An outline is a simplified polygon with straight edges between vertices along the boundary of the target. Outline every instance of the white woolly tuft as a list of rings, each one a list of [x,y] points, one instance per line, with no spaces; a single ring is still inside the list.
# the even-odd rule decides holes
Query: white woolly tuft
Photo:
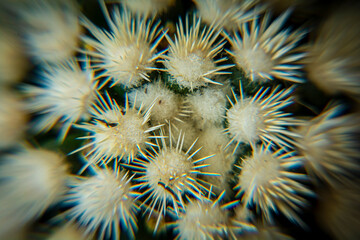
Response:
[[[298,181],[307,180],[307,176],[304,174],[292,172],[302,164],[303,159],[292,152],[288,152],[284,149],[280,149],[273,152],[270,149],[270,145],[266,147],[262,144],[260,148],[256,147],[253,150],[253,156],[245,158],[239,167],[241,171],[238,184],[234,189],[239,189],[237,196],[244,194],[242,198],[245,205],[254,205],[261,210],[266,220],[270,223],[273,221],[271,213],[280,211],[283,214],[290,220],[301,225],[303,224],[302,220],[298,217],[295,211],[299,211],[301,207],[305,206],[308,202],[300,195],[313,195],[312,191]]]
[[[227,228],[226,224],[228,215],[229,213],[219,205],[219,202],[223,196],[223,194],[220,194],[219,198],[213,202],[207,199],[194,201],[189,199],[189,202],[186,207],[175,222],[171,223],[177,233],[176,239],[180,240],[193,239],[205,240],[208,239],[221,239],[225,236],[227,232]]]
[[[219,88],[206,88],[195,92],[188,96],[187,96],[186,100],[192,114],[192,118],[196,124],[198,128],[203,129],[210,125],[215,125],[219,126],[223,121],[225,116],[226,108],[226,104],[227,102],[225,93]]]
[[[85,149],[89,149],[85,156],[91,156],[91,161],[88,163],[95,163],[106,164],[111,161],[114,160],[118,162],[124,160],[131,162],[141,149],[145,149],[146,144],[155,145],[148,140],[157,136],[150,136],[150,131],[151,132],[159,128],[161,125],[150,127],[147,125],[150,117],[150,112],[153,104],[143,112],[142,108],[135,110],[134,106],[130,109],[127,95],[124,109],[120,107],[107,93],[105,98],[99,94],[97,104],[93,105],[93,109],[92,114],[94,119],[90,123],[86,123],[75,125],[79,128],[91,132],[91,135],[82,137],[82,139],[88,139],[92,141],[72,153],[77,152]]]
[[[150,119],[153,124],[166,123],[178,121],[181,121],[182,118],[188,116],[188,111],[186,106],[183,102],[181,96],[176,94],[169,89],[159,80],[158,82],[152,83],[147,84],[139,88],[132,90],[129,95],[130,104],[134,105],[136,99],[136,103],[135,107],[139,109],[141,106],[147,108],[154,104],[151,111],[151,119]]]
[[[105,3],[101,0],[100,3],[110,30],[108,31],[99,28],[85,18],[82,19],[82,23],[90,32],[95,37],[83,36],[82,39],[87,44],[96,50],[84,50],[85,53],[95,58],[93,66],[96,69],[101,70],[100,76],[105,77],[103,85],[111,81],[111,86],[119,84],[129,88],[139,85],[143,80],[150,81],[149,72],[156,69],[154,66],[155,61],[162,56],[163,52],[156,53],[156,49],[163,36],[159,22],[153,24],[152,20],[145,20],[138,16],[134,16],[126,9],[120,11],[119,7],[114,7],[111,15],[106,8]]]
[[[72,204],[76,205],[66,213],[74,220],[78,220],[80,224],[86,226],[85,234],[92,233],[99,228],[99,239],[109,238],[120,239],[120,229],[122,229],[132,238],[134,238],[134,231],[137,230],[136,214],[139,209],[135,202],[135,197],[138,195],[137,192],[133,192],[128,174],[117,170],[102,169],[94,168],[96,174],[90,177],[74,179],[71,184],[72,188],[66,197],[66,202]]]
[[[235,103],[234,103],[228,98],[231,105],[231,108],[227,110],[227,115],[226,117],[229,125],[226,131],[230,134],[231,140],[229,143],[238,142],[234,152],[241,142],[253,144],[260,140],[268,144],[275,144],[280,146],[293,147],[292,137],[296,137],[299,135],[288,130],[287,127],[301,124],[303,122],[290,117],[291,113],[285,113],[280,110],[293,103],[291,94],[295,87],[291,87],[287,89],[279,90],[280,86],[278,86],[269,93],[268,94],[269,88],[266,89],[260,88],[258,92],[251,98],[244,98],[240,83],[240,99],[238,99],[233,92]]]
[[[198,199],[202,199],[209,190],[198,179],[199,175],[219,175],[214,173],[202,172],[200,169],[207,166],[203,161],[213,156],[212,155],[196,159],[194,157],[200,149],[193,151],[196,140],[193,143],[186,151],[183,151],[183,147],[184,135],[180,133],[178,139],[173,144],[171,133],[171,129],[169,129],[168,143],[163,136],[160,140],[156,139],[157,143],[156,148],[142,152],[143,158],[134,160],[138,167],[129,165],[138,171],[141,176],[136,179],[139,183],[137,186],[141,188],[148,187],[148,189],[142,193],[142,196],[147,196],[143,204],[150,202],[146,210],[150,217],[155,209],[159,212],[158,219],[155,228],[156,233],[161,219],[166,214],[168,203],[173,209],[177,215],[180,210],[184,208],[184,195],[188,194]],[[161,136],[163,135],[161,130]]]
[[[167,34],[166,37],[170,45],[168,55],[162,57],[164,58],[163,62],[167,70],[171,76],[170,80],[176,82],[181,88],[188,88],[191,90],[208,85],[208,83],[222,85],[212,79],[217,75],[230,74],[230,72],[223,71],[233,66],[234,65],[223,65],[217,66],[215,65],[228,59],[225,57],[217,60],[213,60],[222,50],[225,43],[224,39],[217,42],[216,41],[220,34],[220,31],[211,26],[207,28],[201,29],[201,20],[194,15],[191,23],[188,15],[184,24],[181,20],[177,26],[177,33],[173,41]]]
[[[264,114],[262,114],[260,106],[256,103],[252,103],[251,99],[248,98],[236,104],[234,108],[229,109],[227,113],[227,117],[229,122],[229,130],[232,136],[237,135],[237,142],[253,142],[259,140],[260,130],[262,128],[264,128]]]
[[[265,80],[272,80],[276,78],[297,83],[301,83],[305,81],[303,78],[300,70],[303,66],[298,63],[306,55],[297,46],[299,42],[304,36],[306,32],[301,30],[291,31],[288,29],[282,29],[286,19],[290,14],[289,10],[269,24],[270,20],[270,14],[266,13],[261,23],[259,23],[258,17],[248,23],[239,24],[239,32],[235,33],[234,37],[226,36],[232,46],[232,51],[228,51],[234,58],[238,67],[241,68],[252,81]]]
[[[94,73],[88,68],[89,62],[84,66],[84,70],[80,67],[75,59],[71,59],[60,64],[52,65],[46,65],[40,75],[38,82],[40,86],[24,85],[23,89],[29,98],[27,105],[28,111],[40,114],[40,117],[34,124],[36,131],[46,131],[53,127],[58,122],[62,123],[61,130],[59,136],[62,141],[64,139],[72,124],[80,120],[90,118],[90,109],[95,99],[97,85],[94,78]]]

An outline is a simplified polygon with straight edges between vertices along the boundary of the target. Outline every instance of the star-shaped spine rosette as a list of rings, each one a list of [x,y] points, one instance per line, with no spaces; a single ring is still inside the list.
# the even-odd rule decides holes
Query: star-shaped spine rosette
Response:
[[[87,36],[81,37],[85,43],[95,50],[82,50],[87,54],[93,57],[93,67],[101,71],[99,76],[105,78],[102,85],[112,82],[111,86],[118,84],[130,88],[139,85],[142,80],[150,81],[149,72],[157,69],[154,64],[157,59],[161,57],[166,50],[156,53],[156,49],[163,36],[161,32],[160,21],[154,24],[152,20],[147,20],[143,19],[139,16],[134,16],[126,9],[121,9],[115,6],[110,16],[105,4],[102,0],[99,1],[105,16],[107,22],[109,26],[109,31],[104,30],[97,27],[86,18],[82,18],[81,23],[87,28],[94,38]]]
[[[345,105],[338,105],[323,112],[316,117],[300,126],[296,131],[300,137],[296,139],[296,145],[305,159],[305,167],[308,173],[313,176],[317,176],[321,179],[333,184],[337,184],[353,174],[359,171],[359,165],[357,161],[360,155],[360,146],[358,137],[360,132],[359,114],[352,114],[342,115]]]
[[[91,177],[77,177],[73,179],[70,184],[71,189],[66,197],[65,203],[76,205],[65,213],[73,220],[77,220],[79,224],[85,226],[85,235],[91,234],[99,229],[99,239],[111,239],[111,235],[115,239],[120,239],[121,230],[125,231],[131,239],[134,239],[134,233],[137,229],[136,213],[140,210],[135,200],[138,195],[131,183],[133,176],[129,177],[129,173],[122,170],[116,169],[112,170],[107,168],[101,169],[97,167],[90,166],[94,173]]]
[[[198,159],[193,158],[201,148],[191,152],[197,140],[188,148],[186,152],[182,150],[183,148],[184,134],[180,134],[176,142],[172,142],[171,130],[169,126],[169,133],[168,142],[166,142],[161,129],[161,138],[157,138],[155,147],[151,146],[151,150],[147,150],[142,152],[142,158],[135,159],[133,165],[128,166],[137,171],[140,176],[134,180],[139,182],[136,186],[140,189],[145,189],[140,196],[141,198],[146,197],[142,205],[148,204],[145,211],[149,213],[149,218],[154,210],[159,212],[158,218],[155,228],[156,233],[162,216],[165,216],[170,205],[178,215],[180,209],[184,208],[184,201],[183,196],[189,194],[198,199],[202,199],[206,193],[210,190],[206,187],[207,183],[198,178],[199,175],[213,175],[219,176],[219,174],[201,171],[201,169],[209,165],[201,163],[205,160],[213,156],[213,155],[208,156]]]
[[[88,58],[82,68],[74,57],[64,62],[50,65],[45,65],[39,74],[40,76],[37,83],[38,86],[32,85],[23,85],[23,90],[29,98],[27,103],[27,109],[32,112],[40,115],[34,123],[36,132],[47,131],[53,127],[57,123],[62,123],[59,137],[62,141],[66,136],[72,124],[82,119],[89,118],[91,106],[97,93],[97,84],[94,78],[94,72],[89,69],[89,62]]]
[[[259,24],[260,17],[257,17],[253,20],[247,23],[240,24],[237,31],[232,38],[229,34],[227,38],[232,47],[232,51],[227,51],[234,59],[238,67],[241,68],[252,81],[280,79],[287,81],[299,83],[303,83],[305,81],[301,73],[302,65],[298,62],[303,59],[306,54],[301,47],[298,47],[299,43],[306,33],[304,30],[298,30],[292,31],[288,28],[282,29],[286,19],[290,14],[289,10],[270,23],[270,13],[267,12]]]
[[[168,224],[168,226],[172,227],[177,234],[175,240],[196,239],[202,240],[209,239],[213,240],[226,238],[229,231],[227,223],[230,212],[227,210],[238,204],[238,200],[221,205],[220,204],[225,195],[225,190],[214,200],[210,200],[209,198],[195,199],[187,198],[187,203],[184,209],[180,209],[180,214],[173,216],[176,220]],[[171,213],[176,213],[172,211]]]
[[[162,123],[171,124],[175,126],[174,122],[183,122],[183,118],[189,117],[190,113],[191,113],[189,107],[180,95],[173,92],[163,83],[159,79],[155,82],[146,84],[139,88],[134,88],[129,94],[130,103],[133,104],[135,99],[137,100],[136,104],[136,108],[139,108],[142,104],[144,107],[148,107],[154,104],[151,111],[151,124],[158,124]],[[154,103],[154,98],[156,100]]]
[[[303,224],[302,220],[298,217],[295,211],[299,211],[301,207],[307,206],[307,200],[301,195],[312,196],[313,192],[300,182],[307,180],[307,175],[293,171],[303,165],[303,158],[297,155],[294,151],[288,152],[285,148],[281,148],[275,151],[271,151],[271,145],[262,145],[259,147],[253,147],[253,155],[242,160],[241,166],[236,166],[242,170],[238,176],[238,183],[234,189],[238,189],[236,197],[242,196],[242,201],[248,206],[256,205],[256,209],[261,210],[266,221],[271,223],[273,220],[271,212],[280,212],[290,220],[301,225]]]
[[[294,90],[295,86],[285,89],[280,90],[280,85],[279,85],[269,93],[270,88],[260,88],[256,94],[252,97],[244,98],[243,90],[240,82],[240,96],[239,100],[233,91],[234,103],[229,97],[228,99],[231,105],[227,112],[226,118],[228,122],[228,126],[225,131],[230,135],[231,139],[228,144],[237,143],[236,147],[234,149],[234,153],[240,144],[241,143],[247,143],[254,144],[260,140],[265,143],[270,144],[274,144],[280,146],[293,147],[292,137],[297,137],[299,135],[287,129],[287,127],[301,124],[303,122],[290,116],[292,113],[286,113],[281,110],[293,103],[293,98],[291,94]]]
[[[157,138],[157,136],[149,134],[163,125],[160,125],[149,127],[148,123],[152,106],[152,103],[144,112],[141,106],[137,111],[135,108],[136,98],[133,107],[130,107],[127,95],[125,101],[125,107],[123,108],[118,105],[114,99],[113,100],[107,92],[106,95],[106,99],[101,95],[99,93],[97,104],[94,104],[92,114],[93,118],[92,122],[75,125],[79,128],[90,132],[92,135],[81,137],[81,139],[87,139],[91,141],[72,153],[88,149],[86,156],[91,156],[91,160],[88,164],[95,163],[106,164],[111,161],[114,160],[118,162],[124,158],[129,164],[139,152],[139,150],[144,149],[148,145],[155,145],[149,141],[153,138]]]
[[[177,32],[174,40],[171,39],[170,36],[166,35],[167,40],[170,44],[168,54],[163,56],[163,62],[166,68],[165,70],[171,75],[169,80],[177,83],[182,88],[189,88],[191,91],[202,86],[206,86],[208,83],[221,85],[222,84],[212,79],[217,75],[230,74],[231,72],[223,71],[233,66],[232,64],[217,65],[227,60],[227,57],[223,57],[216,60],[214,59],[222,50],[225,43],[226,43],[224,38],[217,42],[216,41],[220,35],[221,31],[216,29],[212,26],[201,28],[201,20],[194,15],[192,19],[192,23],[189,23],[191,20],[189,16],[185,17],[185,25],[181,20],[177,26]]]

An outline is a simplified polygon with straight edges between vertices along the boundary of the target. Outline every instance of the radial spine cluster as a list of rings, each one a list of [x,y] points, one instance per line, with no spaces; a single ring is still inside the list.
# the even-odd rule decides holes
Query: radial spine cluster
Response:
[[[155,229],[157,229],[161,216],[166,214],[167,208],[167,202],[171,202],[170,206],[175,210],[176,214],[184,207],[184,202],[183,198],[184,194],[189,194],[198,199],[202,199],[204,195],[209,191],[198,178],[198,175],[218,175],[218,174],[207,172],[202,172],[201,169],[207,166],[201,162],[213,156],[212,155],[197,159],[194,157],[200,149],[191,151],[196,142],[196,140],[186,152],[182,151],[183,147],[184,135],[180,133],[176,142],[172,143],[171,129],[169,129],[169,140],[166,142],[163,136],[160,141],[157,141],[156,148],[152,148],[152,151],[147,151],[143,154],[143,159],[136,160],[141,176],[135,180],[139,182],[138,187],[143,188],[148,187],[148,189],[141,194],[148,197],[144,201],[144,203],[149,203],[148,211],[150,216],[156,206],[160,213],[158,219]]]
[[[283,112],[282,109],[293,103],[291,95],[295,87],[280,90],[280,85],[268,93],[270,89],[265,89],[261,88],[252,98],[245,98],[240,83],[240,99],[233,93],[235,101],[233,103],[229,97],[229,101],[232,107],[227,111],[227,118],[229,125],[226,131],[230,134],[231,140],[229,143],[236,142],[238,147],[240,143],[244,142],[253,144],[260,140],[265,143],[270,144],[276,144],[280,146],[290,146],[288,142],[291,142],[291,137],[296,136],[296,134],[288,130],[287,127],[297,125],[300,123],[290,116],[292,114]]]
[[[30,112],[35,112],[40,114],[40,118],[35,123],[35,127],[37,131],[46,131],[53,127],[56,123],[60,122],[64,125],[61,128],[60,139],[64,139],[71,126],[76,122],[83,119],[88,119],[90,115],[90,109],[95,99],[97,92],[97,84],[94,78],[94,72],[89,69],[89,60],[87,60],[83,69],[75,59],[69,59],[68,61],[55,65],[48,65],[42,72],[38,83],[41,86],[36,86],[30,85],[24,86],[24,91],[31,100],[27,103],[27,107]]]
[[[94,120],[90,123],[86,123],[76,126],[79,128],[92,133],[91,135],[82,137],[84,139],[90,139],[91,142],[75,151],[79,151],[91,147],[86,156],[91,156],[92,161],[95,163],[107,163],[115,159],[119,161],[124,158],[129,162],[132,161],[140,149],[144,149],[146,144],[153,145],[149,140],[153,137],[149,133],[162,126],[149,127],[148,123],[150,115],[150,111],[153,104],[145,111],[143,112],[141,107],[138,111],[134,107],[130,108],[128,98],[126,95],[126,100],[125,107],[121,108],[108,94],[106,100],[99,94],[97,104],[93,105],[93,114]]]
[[[301,30],[291,31],[289,29],[281,30],[284,24],[286,19],[289,15],[291,11],[287,11],[275,20],[270,23],[270,14],[266,13],[261,23],[259,23],[258,17],[248,23],[239,24],[239,32],[236,32],[233,37],[228,36],[228,40],[232,46],[232,51],[228,51],[234,58],[238,67],[241,68],[252,81],[267,80],[272,80],[276,78],[298,83],[305,82],[299,70],[303,67],[298,61],[305,57],[305,53],[300,51],[296,48],[300,40],[302,39],[306,32]]]
[[[216,200],[212,201],[209,199],[205,198],[201,200],[190,200],[176,222],[172,223],[171,224],[178,233],[177,237],[175,239],[183,240],[188,239],[199,239],[203,240],[208,239],[216,239],[224,237],[227,229],[226,220],[227,222],[227,216],[229,213],[224,206],[220,206],[220,202],[224,195],[223,191]]]
[[[69,216],[73,219],[78,219],[81,225],[86,225],[85,235],[89,234],[99,228],[100,239],[112,237],[116,239],[120,238],[121,227],[130,237],[134,238],[134,232],[137,228],[136,218],[136,214],[139,209],[135,202],[135,198],[138,193],[132,190],[129,174],[117,169],[112,170],[108,169],[95,169],[95,175],[87,178],[82,178],[74,179],[70,185],[71,189],[66,198],[66,202],[70,204],[75,204],[75,206],[69,210]]]
[[[239,182],[235,189],[239,189],[237,195],[243,194],[243,204],[250,205],[254,204],[260,208],[266,218],[270,223],[272,220],[271,212],[275,212],[279,211],[291,220],[300,224],[303,223],[293,210],[299,210],[301,206],[306,205],[306,200],[300,195],[312,195],[312,192],[304,185],[297,181],[302,180],[306,180],[306,175],[294,172],[292,170],[302,165],[302,159],[293,152],[287,152],[283,148],[273,152],[269,146],[262,145],[260,147],[253,149],[253,156],[243,160],[241,167],[240,165],[241,172],[239,176]]]
[[[216,60],[214,59],[221,51],[225,43],[224,39],[217,41],[218,38],[221,32],[212,26],[201,29],[201,19],[195,16],[193,18],[187,16],[184,24],[181,20],[177,26],[177,30],[175,40],[172,40],[167,34],[166,37],[169,43],[169,51],[168,55],[163,56],[164,60],[163,61],[167,71],[171,76],[170,80],[177,83],[182,88],[189,88],[191,91],[202,86],[205,86],[209,84],[222,84],[212,79],[218,75],[229,74],[229,72],[224,71],[233,65],[225,64],[217,66],[217,64],[226,61],[227,57],[220,58]]]
[[[183,118],[189,116],[189,108],[185,102],[183,98],[173,92],[164,84],[159,80],[155,82],[143,85],[143,87],[132,90],[129,95],[130,102],[137,108],[143,107],[147,108],[153,105],[151,111],[151,116],[152,124],[170,123],[181,122]]]
[[[110,29],[109,31],[103,30],[99,28],[85,18],[82,19],[82,24],[90,31],[94,38],[83,36],[83,41],[95,50],[84,50],[84,52],[96,59],[93,65],[94,68],[101,71],[101,76],[105,77],[104,84],[111,82],[111,86],[118,84],[130,88],[139,85],[142,80],[150,81],[149,76],[149,72],[155,69],[154,62],[161,57],[163,52],[156,53],[156,49],[162,38],[161,29],[158,22],[154,24],[152,20],[147,20],[143,19],[139,16],[134,16],[130,11],[126,10],[121,11],[119,8],[115,7],[111,13],[108,12],[104,2],[99,1]]]

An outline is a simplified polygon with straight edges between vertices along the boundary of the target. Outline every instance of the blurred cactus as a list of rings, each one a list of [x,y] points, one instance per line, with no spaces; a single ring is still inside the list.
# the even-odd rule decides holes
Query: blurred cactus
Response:
[[[318,14],[308,10],[309,6],[319,9],[322,1],[272,0],[91,0],[8,0],[0,3],[0,106],[0,239],[272,239],[300,239],[313,238],[356,239],[360,238],[358,195],[360,112],[358,105],[360,94],[358,4],[346,1],[339,6],[332,1]]]

